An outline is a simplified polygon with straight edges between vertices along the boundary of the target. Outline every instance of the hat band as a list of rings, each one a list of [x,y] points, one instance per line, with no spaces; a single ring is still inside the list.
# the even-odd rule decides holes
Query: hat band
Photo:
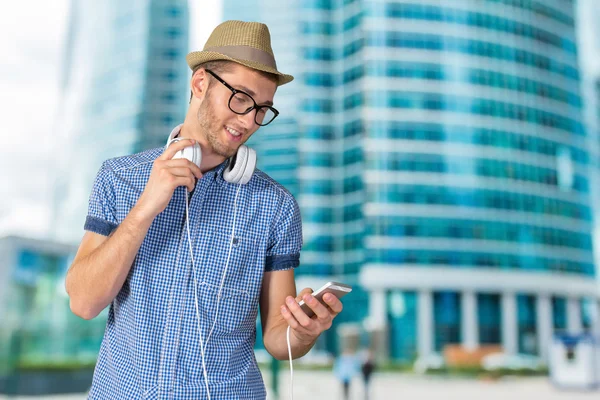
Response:
[[[205,48],[204,51],[218,52],[229,57],[262,63],[276,70],[277,69],[274,56],[262,50],[247,46],[239,46],[220,46]]]

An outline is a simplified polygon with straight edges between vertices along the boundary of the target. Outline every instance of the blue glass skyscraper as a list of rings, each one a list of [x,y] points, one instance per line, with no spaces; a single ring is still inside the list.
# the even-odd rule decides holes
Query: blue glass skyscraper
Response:
[[[305,242],[298,274],[316,282],[333,277],[356,285],[357,291],[345,301],[346,311],[338,318],[342,321],[365,321],[388,357],[401,361],[443,350],[447,344],[460,344],[469,349],[484,345],[501,345],[507,353],[531,353],[545,359],[553,332],[579,332],[591,329],[600,334],[599,296],[592,244],[594,188],[598,188],[597,133],[585,131],[573,1],[510,0],[402,1],[376,0],[306,0],[286,16],[297,25],[299,37],[285,35],[287,44],[299,51],[298,82],[293,83],[299,126],[298,198],[302,211]],[[246,10],[239,1],[229,1],[225,11],[236,9],[238,18],[254,17],[253,10],[271,7],[276,2],[256,1]],[[326,336],[327,348],[335,350],[335,340]]]
[[[53,237],[72,242],[79,241],[83,233],[83,224],[87,210],[87,202],[93,179],[104,159],[163,145],[172,127],[184,121],[189,95],[189,71],[185,59],[188,49],[189,12],[186,0],[146,0],[132,3],[114,1],[96,2],[86,1],[72,1],[65,62],[63,71],[60,113],[56,135],[60,143],[55,187]]]
[[[341,351],[337,328],[343,323],[363,321],[368,312],[368,300],[357,279],[365,258],[363,243],[366,222],[363,215],[365,200],[363,140],[365,136],[364,114],[361,102],[363,87],[364,58],[363,53],[364,34],[362,27],[365,4],[361,1],[303,1],[298,12],[298,19],[301,45],[300,52],[302,70],[300,96],[298,103],[301,132],[299,144],[300,160],[298,171],[300,189],[298,198],[303,218],[304,242],[298,274],[307,274],[306,282],[314,282],[309,286],[318,287],[328,280],[337,280],[354,285],[354,292],[344,300],[346,311],[337,317],[332,331],[327,332],[319,345],[323,345],[330,351]]]
[[[416,330],[416,346],[395,353],[399,360],[442,350],[445,344],[458,343],[470,349],[483,344],[501,344],[507,353],[533,353],[545,359],[554,327],[552,304],[564,302],[568,331],[582,331],[580,298],[590,297],[597,309],[598,291],[595,279],[591,234],[590,184],[588,174],[589,155],[583,128],[573,2],[492,0],[443,3],[432,1],[411,2],[365,1],[362,21],[364,72],[362,88],[356,92],[362,106],[365,127],[364,170],[367,199],[364,209],[367,232],[365,238],[366,262],[361,271],[361,282],[371,290],[371,316],[384,326],[403,316],[405,309],[389,312],[390,295],[408,305],[407,297],[415,296],[416,319],[390,330],[390,346]]]
[[[303,89],[299,105],[302,124],[302,133],[299,147],[301,152],[299,169],[300,185],[300,204],[302,208],[305,233],[305,245],[303,251],[303,267],[315,276],[350,274],[356,274],[365,259],[362,244],[364,230],[364,221],[362,211],[364,201],[363,156],[364,118],[361,105],[364,62],[362,51],[364,39],[361,26],[364,4],[358,1],[335,2],[321,1],[303,2],[300,17],[300,28],[302,40]]]

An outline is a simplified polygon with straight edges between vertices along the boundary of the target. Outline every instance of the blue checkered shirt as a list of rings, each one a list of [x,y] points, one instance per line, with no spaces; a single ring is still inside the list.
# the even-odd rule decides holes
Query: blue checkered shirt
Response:
[[[94,399],[207,399],[201,359],[199,327],[194,300],[194,281],[185,220],[185,187],[178,187],[166,209],[155,218],[141,246],[122,289],[110,305],[107,323],[89,397]],[[240,188],[237,206],[236,227],[229,267],[219,306],[217,322],[207,347],[205,355],[211,399],[265,399],[266,391],[254,354],[259,296],[264,272],[294,268],[298,266],[302,241],[300,212],[296,201],[287,190],[264,173],[257,169],[249,182]],[[190,198],[190,229],[198,285],[197,289],[202,337],[205,341],[215,319],[217,295],[229,250],[237,185],[225,181],[222,175],[226,161],[200,178]],[[96,178],[90,198],[85,229],[108,236],[127,215],[143,191],[155,159],[163,153],[162,147],[133,155],[111,159],[104,162]]]

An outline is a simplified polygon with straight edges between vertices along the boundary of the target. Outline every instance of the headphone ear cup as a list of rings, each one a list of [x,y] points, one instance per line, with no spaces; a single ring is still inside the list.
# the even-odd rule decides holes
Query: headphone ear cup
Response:
[[[238,148],[236,155],[231,157],[229,160],[229,163],[223,174],[224,179],[228,182],[236,184],[240,182],[242,175],[242,171],[245,167],[247,159],[247,153],[246,146],[243,145]]]
[[[179,141],[181,139],[177,138],[169,138],[169,139],[166,144],[164,148],[164,150],[168,150],[166,149],[172,144]]]
[[[230,162],[223,174],[224,179],[228,182],[238,184],[236,183],[244,184],[248,183],[251,178],[256,166],[256,154],[254,150],[242,144],[236,153],[234,166],[233,163],[233,156],[230,160]]]
[[[247,147],[247,160],[246,165],[243,171],[243,175],[241,179],[241,184],[245,184],[249,182],[253,174],[256,167],[256,163],[257,159],[256,153],[254,149]]]
[[[174,155],[172,159],[178,159],[183,158],[187,159],[196,165],[200,168],[201,164],[202,155],[200,146],[196,141],[194,144],[186,147],[179,151]],[[166,147],[167,147],[173,143],[177,142],[182,139],[176,138],[171,140],[170,140]]]
[[[164,149],[165,150],[173,143],[178,141],[182,139],[178,138],[177,137],[177,136],[179,133],[182,125],[180,125],[172,130],[172,132],[170,133],[165,146]]]
[[[181,158],[185,158],[192,162],[200,168],[201,166],[201,161],[202,155],[200,145],[196,142],[191,146],[185,147],[184,149],[178,152],[178,154],[181,154]]]

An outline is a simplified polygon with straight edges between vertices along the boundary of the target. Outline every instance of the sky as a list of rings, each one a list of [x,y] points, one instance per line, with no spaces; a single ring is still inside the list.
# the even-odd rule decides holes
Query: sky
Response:
[[[41,238],[46,234],[50,221],[48,206],[51,198],[52,180],[49,171],[53,161],[52,148],[55,144],[53,139],[56,122],[57,102],[59,94],[58,85],[64,50],[64,40],[68,23],[69,0],[18,0],[4,3],[0,15],[0,91],[0,111],[3,125],[0,135],[0,186],[5,195],[0,197],[0,237],[9,234],[18,234]],[[192,19],[190,35],[190,48],[201,49],[213,28],[221,21],[221,0],[193,0],[189,2]]]
[[[0,135],[0,183],[4,196],[0,196],[0,237],[9,234],[18,234],[42,238],[49,227],[49,209],[52,180],[49,174],[53,160],[52,148],[55,129],[59,71],[62,66],[65,36],[68,19],[69,0],[18,0],[4,3],[0,19],[0,94],[0,107],[3,126]],[[190,0],[190,12],[192,16],[190,46],[194,50],[202,48],[211,31],[221,20],[221,0]],[[596,27],[596,32],[591,28],[581,32],[583,46],[581,52],[600,55],[600,38],[600,30]],[[600,7],[597,0],[578,0],[595,11],[579,13],[592,21],[600,18]],[[600,56],[586,60],[586,67],[600,69]]]
[[[46,228],[48,214],[43,201],[49,190],[46,173],[51,154],[46,150],[51,144],[52,136],[50,131],[55,111],[57,92],[56,81],[61,58],[61,46],[66,25],[67,4],[66,0],[43,1],[24,0],[5,3],[0,18],[0,51],[3,55],[0,61],[0,85],[2,122],[0,156],[0,182],[4,195],[0,199],[0,233],[22,231],[34,233]]]
[[[579,22],[578,41],[580,58],[580,67],[586,71],[600,76],[600,24],[597,23],[600,19],[600,2],[597,0],[577,0],[579,5],[576,16]]]

